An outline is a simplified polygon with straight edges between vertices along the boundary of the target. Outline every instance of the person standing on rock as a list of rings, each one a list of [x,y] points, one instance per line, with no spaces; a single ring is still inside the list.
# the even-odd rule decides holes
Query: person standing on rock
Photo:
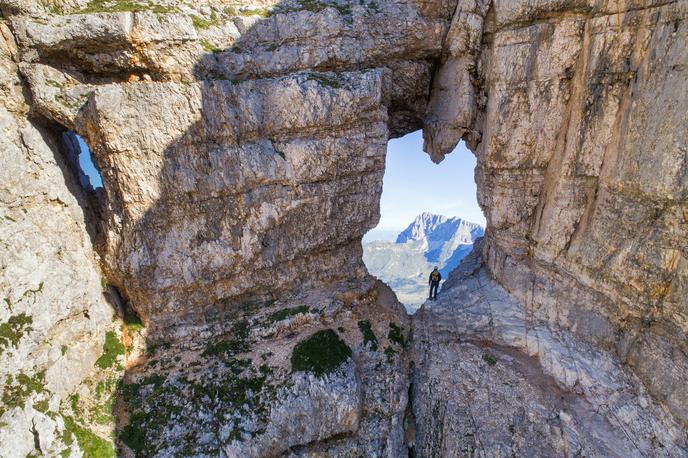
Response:
[[[429,277],[429,281],[430,289],[429,299],[436,300],[437,296],[438,287],[442,277],[436,266],[431,273]],[[432,294],[434,289],[434,295]]]

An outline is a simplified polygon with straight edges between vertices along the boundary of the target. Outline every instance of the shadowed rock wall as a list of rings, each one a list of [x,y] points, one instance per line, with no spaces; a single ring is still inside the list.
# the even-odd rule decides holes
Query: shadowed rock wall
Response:
[[[196,10],[147,11],[50,16],[38,21],[25,16],[14,22],[28,62],[22,66],[31,88],[37,111],[86,137],[106,183],[105,238],[103,257],[108,278],[125,293],[146,321],[166,330],[169,320],[197,322],[207,308],[221,307],[222,299],[246,296],[269,298],[296,287],[367,275],[361,262],[360,239],[377,222],[386,139],[419,127],[424,111],[433,60],[438,54],[452,8],[447,5],[418,5],[414,3],[364,4],[340,6],[280,3],[267,19],[213,8],[212,18],[200,19]]]

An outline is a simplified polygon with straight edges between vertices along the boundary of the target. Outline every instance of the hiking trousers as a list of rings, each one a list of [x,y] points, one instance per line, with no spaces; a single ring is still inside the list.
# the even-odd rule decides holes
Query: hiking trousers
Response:
[[[437,295],[438,288],[439,284],[439,281],[431,281],[430,286],[430,291],[429,298],[434,299],[436,299]],[[434,294],[433,296],[433,292],[434,290]]]

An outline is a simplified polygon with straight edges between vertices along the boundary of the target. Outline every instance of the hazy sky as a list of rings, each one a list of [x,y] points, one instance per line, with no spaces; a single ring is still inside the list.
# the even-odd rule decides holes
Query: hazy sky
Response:
[[[462,142],[438,165],[433,163],[427,154],[422,151],[422,133],[418,131],[400,138],[389,141],[381,202],[381,219],[377,227],[370,232],[366,239],[376,238],[389,239],[391,235],[408,226],[417,215],[425,211],[448,216],[457,216],[472,222],[485,224],[485,219],[476,201],[476,185],[474,180],[475,158]]]

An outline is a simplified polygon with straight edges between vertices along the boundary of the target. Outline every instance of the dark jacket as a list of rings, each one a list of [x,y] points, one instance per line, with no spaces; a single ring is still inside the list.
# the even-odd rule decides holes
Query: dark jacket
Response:
[[[437,270],[433,270],[430,275],[429,278],[429,284],[431,284],[433,282],[433,274],[437,273],[437,279],[435,280],[438,284],[440,280],[441,282],[442,277],[440,272]]]

